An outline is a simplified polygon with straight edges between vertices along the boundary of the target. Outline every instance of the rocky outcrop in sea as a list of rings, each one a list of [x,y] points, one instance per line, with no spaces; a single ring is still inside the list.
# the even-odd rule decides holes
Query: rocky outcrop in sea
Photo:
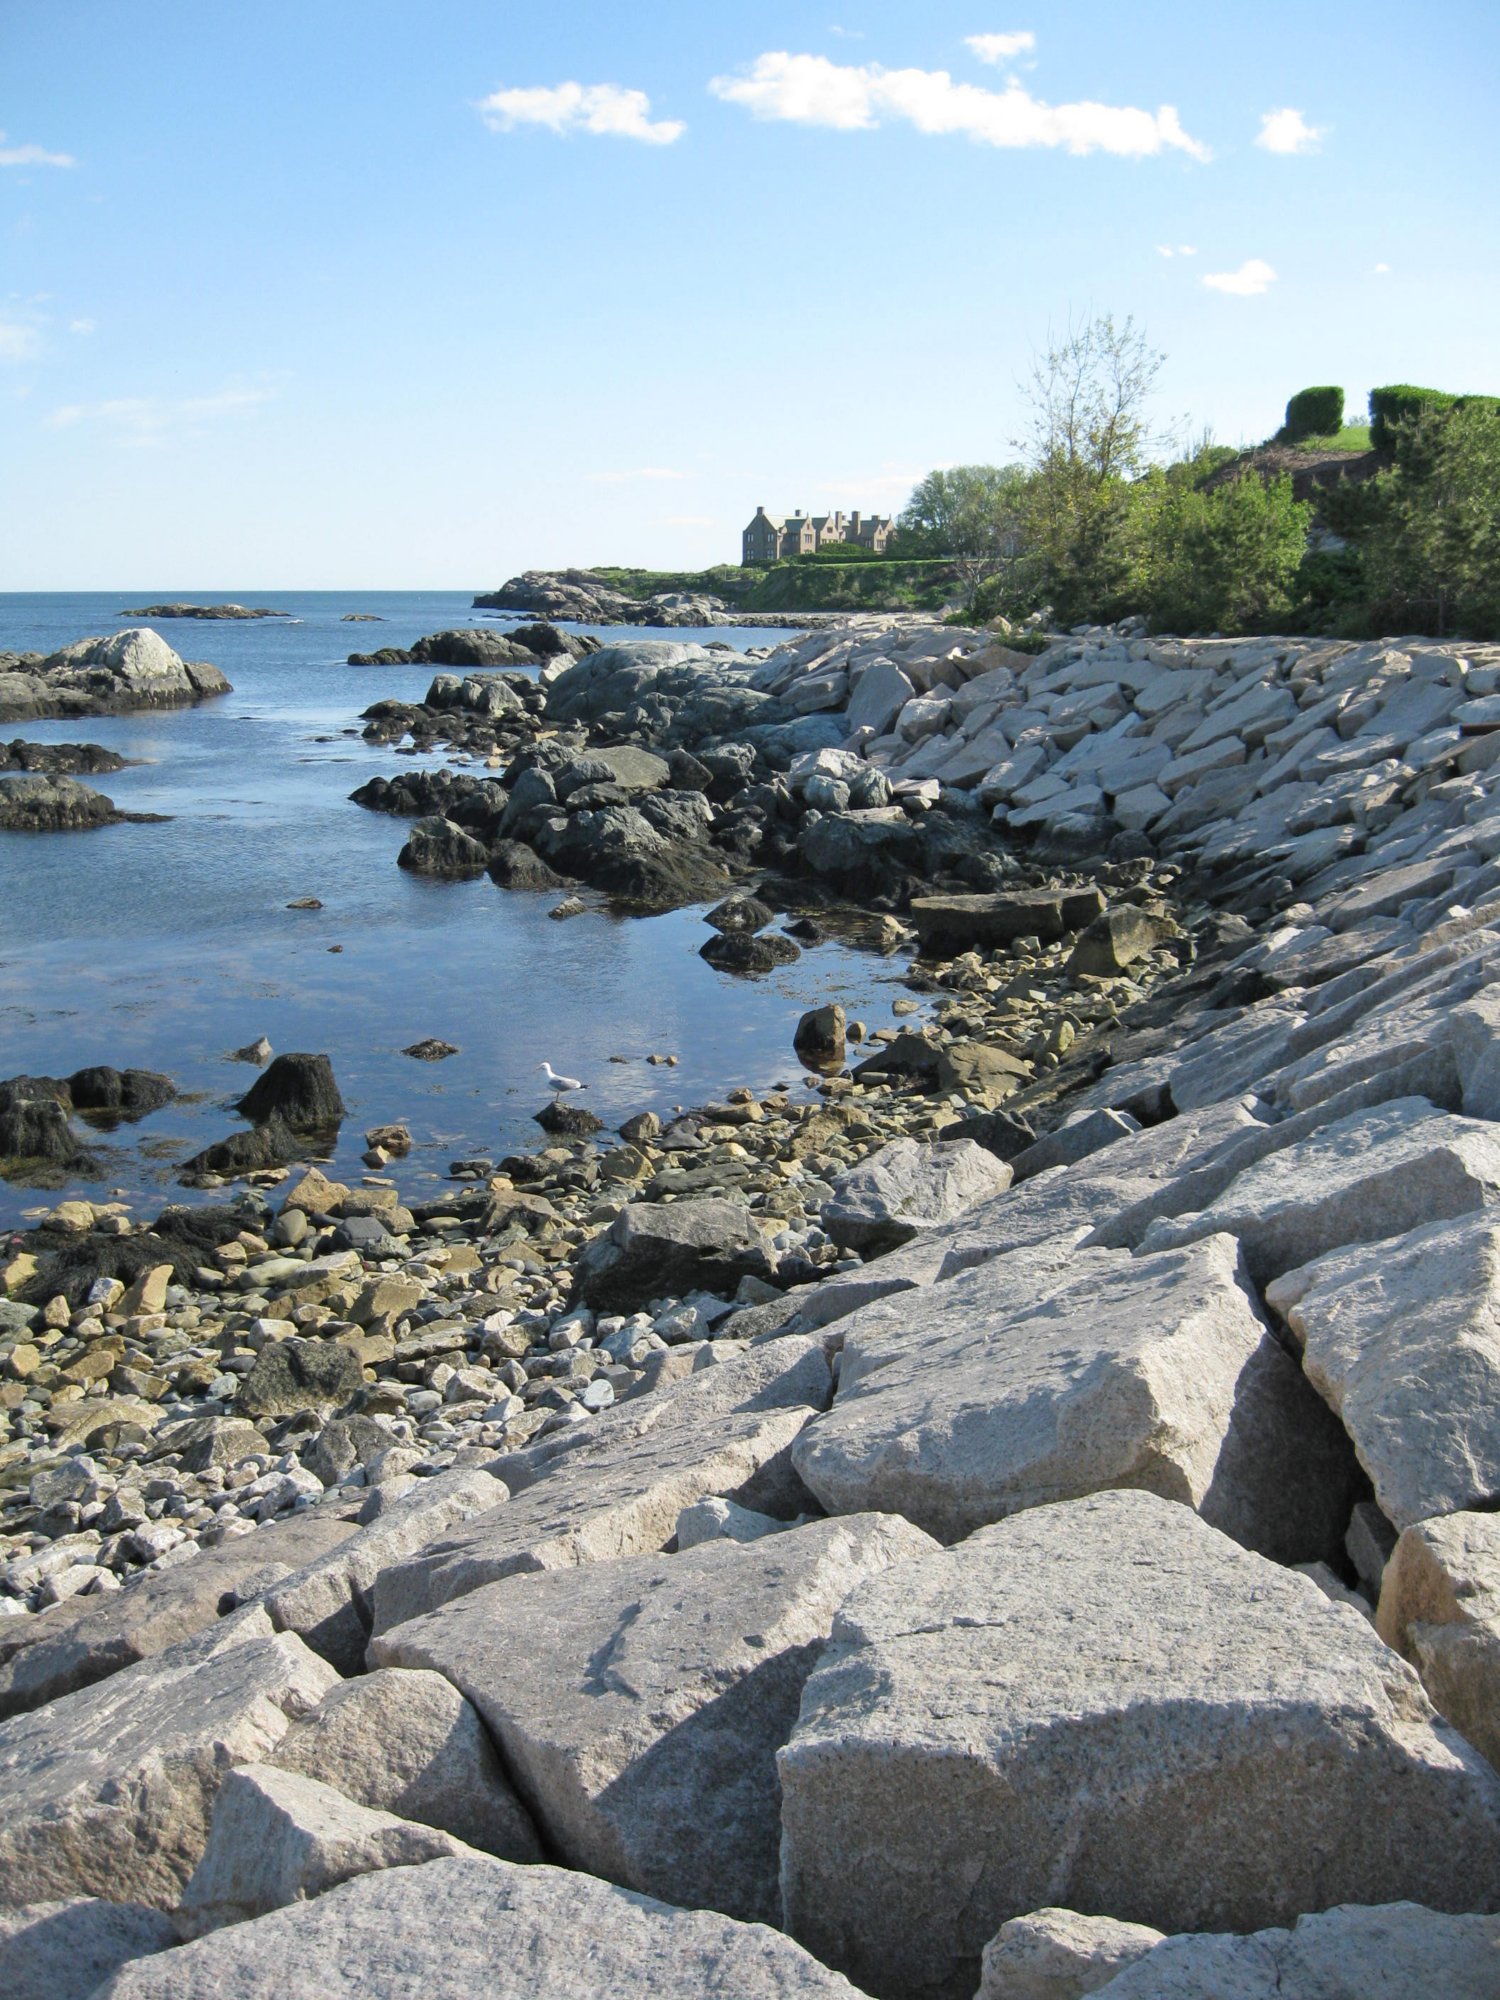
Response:
[[[0,723],[117,714],[143,709],[181,707],[233,690],[220,669],[207,663],[185,662],[152,629],[135,627],[106,637],[82,639],[50,655],[0,653]]]
[[[359,1187],[311,1167],[147,1218],[59,1202],[0,1266],[0,1971],[34,1990],[159,1997],[317,1992],[877,1996],[1492,1994],[1500,1949],[1500,650],[1389,641],[1149,639],[1133,628],[1061,636],[1037,656],[1008,655],[986,633],[865,624],[728,666],[716,696],[710,656],[576,665],[541,689],[541,710],[510,717],[533,763],[499,772],[546,845],[593,813],[692,795],[715,815],[760,785],[777,838],[808,854],[874,852],[893,907],[881,912],[898,982],[889,1020],[850,1021],[831,1001],[796,1029],[807,1097],[733,1087],[667,1123],[644,1116],[457,1163],[431,1201],[402,1202],[372,1127]],[[613,751],[667,766],[667,781],[567,812],[567,799],[621,777],[570,770],[561,802],[544,727],[576,763]],[[740,880],[712,914],[715,938],[787,937]],[[939,827],[969,873],[936,885],[920,844]],[[743,743],[739,788],[716,803],[711,755]],[[492,780],[455,769],[429,821]]]

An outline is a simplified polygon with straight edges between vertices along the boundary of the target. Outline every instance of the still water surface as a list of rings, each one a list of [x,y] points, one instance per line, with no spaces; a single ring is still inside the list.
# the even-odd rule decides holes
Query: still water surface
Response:
[[[379,697],[420,699],[433,668],[350,668],[345,656],[479,619],[461,594],[195,591],[0,596],[0,650],[52,650],[79,637],[121,629],[120,607],[174,598],[276,605],[297,621],[163,621],[158,627],[180,653],[222,666],[236,691],[191,711],[3,727],[6,737],[94,741],[140,763],[93,782],[123,809],[171,814],[170,823],[31,836],[0,834],[0,1074],[65,1073],[92,1062],[166,1070],[190,1096],[104,1142],[104,1179],[74,1184],[79,1194],[173,1197],[173,1165],[240,1124],[229,1107],[256,1073],[224,1055],[264,1034],[277,1050],[327,1051],[348,1108],[336,1170],[357,1176],[365,1126],[404,1119],[418,1141],[410,1160],[391,1169],[413,1195],[425,1191],[453,1158],[536,1147],[542,1060],[589,1083],[583,1100],[612,1127],[638,1109],[697,1103],[739,1082],[760,1088],[797,1077],[790,1037],[800,1010],[832,996],[876,1021],[886,1020],[902,966],[830,942],[760,981],[733,980],[701,961],[702,908],[642,920],[595,909],[563,923],[547,915],[558,896],[502,892],[489,882],[439,883],[397,869],[404,824],[347,802],[357,784],[411,762],[360,740],[358,712]],[[459,1045],[460,1054],[434,1066],[401,1055],[402,1046],[430,1035]],[[49,1197],[0,1183],[0,1224]],[[723,631],[667,635],[774,644],[784,633]],[[646,1065],[651,1052],[678,1054],[675,1070]],[[382,624],[343,624],[345,612],[377,613]],[[285,907],[305,895],[323,901],[315,913]],[[599,634],[615,640],[646,637],[636,628]]]

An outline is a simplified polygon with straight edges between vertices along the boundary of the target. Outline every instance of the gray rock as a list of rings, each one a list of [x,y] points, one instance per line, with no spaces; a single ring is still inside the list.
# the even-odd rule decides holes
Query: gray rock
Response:
[[[380,1637],[373,1651],[392,1665],[433,1667],[460,1687],[486,1720],[553,1853],[575,1868],[690,1907],[711,1907],[748,1921],[777,1922],[780,1821],[775,1755],[792,1731],[804,1682],[826,1640],[837,1608],[862,1579],[935,1547],[928,1537],[898,1519],[864,1516],[812,1524],[745,1546],[719,1540],[675,1556],[641,1557],[501,1581]]]
[[[343,1674],[358,1673],[363,1663],[371,1616],[371,1596],[381,1572],[445,1535],[457,1525],[503,1503],[507,1489],[487,1472],[473,1467],[460,1467],[419,1482],[353,1537],[267,1590],[264,1601],[275,1630],[296,1633]]]
[[[1050,1907],[1008,1921],[984,1949],[982,1981],[975,2000],[1078,2000],[1106,1985],[1116,1974],[1151,1951],[1164,1934],[1149,1927]]]
[[[438,814],[417,820],[397,857],[399,866],[412,872],[441,877],[459,878],[483,873],[489,861],[489,850],[462,827]]]
[[[1490,1513],[1460,1512],[1408,1526],[1398,1540],[1382,1577],[1376,1623],[1381,1636],[1415,1666],[1434,1705],[1500,1769],[1500,1516]]]
[[[1003,1922],[1046,1905],[1098,1910],[1163,1930],[1256,1929],[1353,1896],[1463,1909],[1500,1902],[1500,1779],[1429,1706],[1416,1679],[1355,1612],[1328,1602],[1310,1581],[1236,1547],[1186,1509],[1145,1493],[1116,1492],[1029,1512],[866,1583],[845,1603],[782,1760],[783,1890],[789,1931],[877,1995],[968,1998],[978,1984],[981,1951]]]
[[[1014,1185],[1052,1167],[1075,1164],[1141,1129],[1139,1121],[1125,1113],[1106,1108],[1085,1113],[1068,1121],[1031,1145],[1013,1154],[1010,1159]]]
[[[603,2000],[650,1994],[653,2000],[701,2000],[714,1993],[745,2000],[859,2000],[852,1987],[784,1936],[710,1913],[676,1910],[565,1869],[523,1867],[483,1858],[445,1860],[362,1875],[307,1903],[229,1929],[153,1960],[136,1961],[99,1989],[95,2000],[287,2000],[290,1967],[302,1993],[332,2000],[514,2000]]]
[[[96,1986],[128,1962],[170,1948],[178,1942],[175,1927],[163,1912],[134,1903],[81,1898],[0,1909],[0,1988],[9,2000],[88,2000]]]
[[[208,1840],[176,1913],[177,1928],[183,1938],[194,1938],[312,1898],[360,1874],[467,1854],[471,1851],[443,1831],[357,1805],[332,1788],[306,1776],[252,1762],[228,1772],[217,1796]]]
[[[0,1726],[0,1787],[8,1801],[0,1832],[0,1902],[24,1902],[80,1894],[99,1894],[166,1907],[173,1905],[203,1851],[216,1790],[231,1764],[262,1758],[283,1737],[291,1719],[316,1705],[337,1676],[292,1634],[273,1634],[263,1612],[252,1608],[147,1660]]]
[[[765,1264],[761,1232],[746,1208],[722,1198],[654,1203],[631,1203],[617,1215],[607,1230],[586,1245],[577,1262],[576,1290],[579,1301],[604,1312],[632,1312],[663,1296],[681,1296],[696,1290],[732,1292],[741,1276]]]
[[[867,727],[875,737],[886,733],[900,711],[916,692],[912,682],[902,670],[889,660],[874,660],[865,670],[848,704],[846,719],[850,735]]]
[[[875,1508],[902,1514],[946,1542],[1028,1508],[1116,1486],[1142,1489],[1195,1508],[1236,1541],[1281,1561],[1310,1560],[1336,1552],[1354,1493],[1347,1443],[1257,1314],[1231,1237],[1219,1236],[1184,1251],[1132,1260],[1089,1252],[1083,1274],[1070,1285],[1064,1263],[1045,1298],[1025,1300],[1035,1259],[999,1258],[954,1281],[891,1299],[848,1323],[842,1385],[831,1412],[812,1421],[793,1449],[794,1463],[814,1495],[833,1512]]]
[[[684,1507],[710,1493],[731,1497],[756,1510],[791,1516],[800,1513],[807,1494],[791,1468],[789,1448],[812,1412],[806,1408],[776,1408],[725,1415],[705,1429],[694,1412],[665,1415],[653,1428],[566,1455],[536,1484],[415,1556],[381,1571],[373,1592],[373,1632],[377,1639],[387,1631],[492,1581],[531,1571],[568,1568],[664,1548]]]
[[[1169,1938],[1099,1991],[1113,2000],[1414,2000],[1422,1994],[1449,2000],[1492,2000],[1500,1986],[1500,1918],[1483,1915],[1447,1915],[1408,1901],[1370,1907],[1344,1906],[1301,1917],[1292,1929],[1268,1929],[1246,1936],[1194,1935]]]
[[[513,1790],[475,1709],[449,1682],[436,1673],[380,1670],[337,1684],[307,1716],[294,1720],[267,1761],[335,1788],[357,1804],[445,1830],[469,1846],[511,1861],[526,1862],[541,1859],[535,1828]]]
[[[121,817],[108,797],[66,775],[38,775],[0,776],[0,831],[45,832],[86,828],[110,824]]]
[[[1472,1213],[1500,1203],[1500,1133],[1490,1124],[1436,1111],[1425,1098],[1404,1098],[1333,1122],[1304,1140],[1246,1168],[1206,1210],[1153,1223],[1141,1240],[1147,1251],[1183,1244],[1225,1230],[1240,1237],[1252,1277],[1260,1284],[1339,1248],[1403,1234],[1425,1223]]]
[[[1481,1505],[1500,1495],[1500,1216],[1486,1210],[1333,1255],[1288,1273],[1269,1288],[1268,1302],[1282,1312],[1302,1351],[1306,1376],[1340,1418],[1373,1484],[1378,1505],[1397,1529],[1432,1516]]]
[[[912,1139],[898,1139],[834,1182],[832,1198],[821,1209],[822,1226],[841,1246],[872,1254],[898,1247],[919,1235],[952,1222],[979,1202],[1004,1192],[1011,1183],[1011,1167],[970,1140],[939,1141],[928,1145]]]

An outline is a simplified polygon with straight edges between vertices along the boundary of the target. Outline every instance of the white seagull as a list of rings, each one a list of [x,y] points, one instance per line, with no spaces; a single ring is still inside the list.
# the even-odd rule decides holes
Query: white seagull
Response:
[[[581,1080],[557,1074],[552,1068],[549,1062],[543,1061],[538,1066],[546,1075],[550,1087],[555,1093],[562,1094],[579,1090],[587,1087]]]

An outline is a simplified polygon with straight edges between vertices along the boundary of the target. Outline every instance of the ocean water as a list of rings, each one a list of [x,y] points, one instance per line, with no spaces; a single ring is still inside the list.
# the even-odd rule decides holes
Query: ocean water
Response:
[[[328,1052],[348,1109],[334,1170],[357,1177],[365,1127],[402,1119],[417,1140],[410,1159],[389,1169],[411,1195],[430,1194],[452,1158],[533,1148],[545,1142],[531,1115],[547,1100],[540,1062],[588,1082],[581,1100],[613,1126],[635,1111],[694,1104],[736,1085],[801,1080],[790,1041],[800,1011],[832,997],[875,1022],[888,1020],[902,964],[828,942],[760,981],[718,974],[696,955],[708,935],[701,907],[652,918],[624,918],[600,906],[565,922],[548,916],[558,898],[413,877],[395,866],[406,824],[348,803],[355,786],[413,761],[360,740],[358,712],[379,697],[420,699],[433,668],[353,668],[345,656],[455,625],[487,623],[461,594],[183,590],[0,596],[0,650],[44,650],[127,625],[120,608],[173,599],[275,605],[293,617],[253,622],[162,621],[158,628],[181,654],[220,665],[236,691],[189,711],[0,727],[6,739],[97,742],[138,763],[91,781],[125,810],[170,814],[169,822],[43,835],[0,834],[0,1074],[64,1074],[94,1062],[167,1071],[185,1095],[177,1104],[95,1140],[103,1177],[69,1185],[89,1198],[178,1199],[175,1165],[241,1124],[230,1107],[258,1073],[226,1053],[265,1034],[276,1049]],[[0,1225],[56,1197],[0,1182]],[[399,1052],[425,1036],[458,1044],[459,1055],[428,1065]],[[697,634],[748,646],[786,636],[747,630]],[[381,624],[343,624],[345,612],[376,613]],[[677,1068],[649,1066],[650,1053],[678,1055]],[[309,895],[325,907],[302,913],[285,906]],[[639,639],[637,627],[599,636]]]

